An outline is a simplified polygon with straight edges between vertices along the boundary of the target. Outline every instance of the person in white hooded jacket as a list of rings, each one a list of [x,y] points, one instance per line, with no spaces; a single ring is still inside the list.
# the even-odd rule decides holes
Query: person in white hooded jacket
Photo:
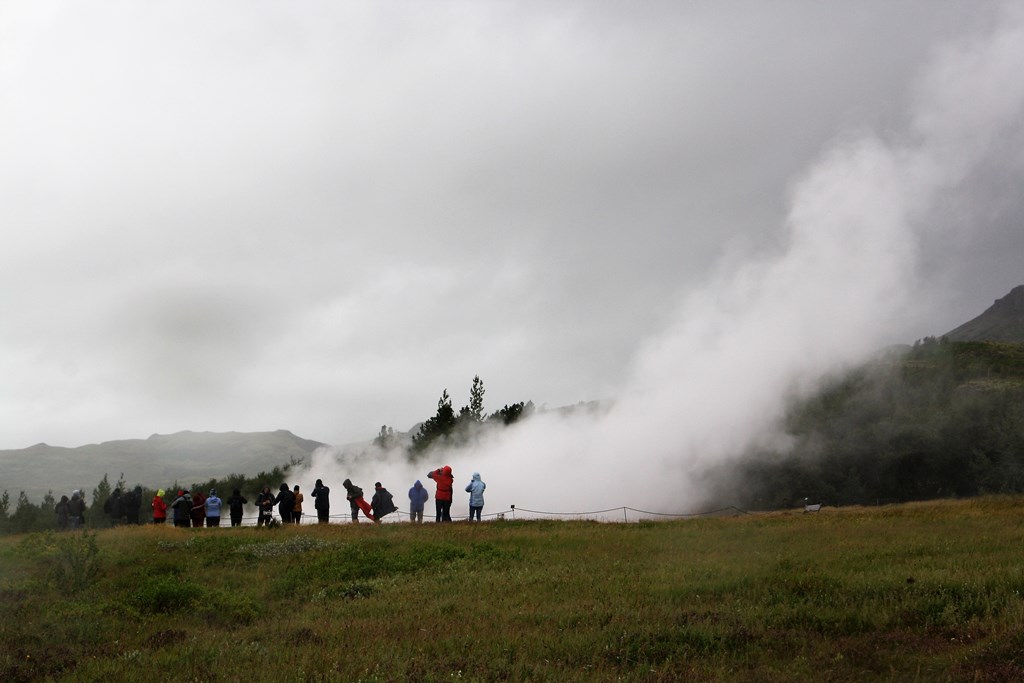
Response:
[[[470,483],[465,488],[466,492],[470,493],[469,510],[469,520],[473,522],[474,514],[477,521],[481,521],[481,514],[484,504],[484,499],[483,495],[486,485],[481,479],[480,473],[474,472]]]

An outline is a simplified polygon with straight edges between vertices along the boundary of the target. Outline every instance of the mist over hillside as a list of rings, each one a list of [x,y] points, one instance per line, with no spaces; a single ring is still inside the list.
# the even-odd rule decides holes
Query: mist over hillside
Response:
[[[783,429],[787,441],[782,448],[751,448],[740,457],[707,469],[703,475],[708,500],[738,505],[748,509],[776,509],[799,505],[805,501],[835,505],[891,503],[941,498],[1024,492],[1024,344],[997,342],[953,342],[929,338],[900,356],[890,355],[833,378],[819,393],[790,406]]]

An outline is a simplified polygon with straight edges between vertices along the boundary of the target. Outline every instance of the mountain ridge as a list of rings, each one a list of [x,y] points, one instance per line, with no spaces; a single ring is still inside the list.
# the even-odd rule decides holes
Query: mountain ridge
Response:
[[[1013,288],[1008,294],[997,300],[980,315],[942,335],[950,341],[987,341],[1024,343],[1024,284]]]
[[[23,489],[31,500],[38,500],[50,489],[58,496],[77,488],[89,491],[107,474],[113,482],[123,473],[127,484],[169,485],[175,482],[189,484],[235,473],[255,474],[297,460],[307,460],[314,451],[326,444],[300,437],[284,429],[268,432],[198,432],[186,430],[167,435],[154,434],[145,439],[115,440],[75,447],[53,446],[41,443],[22,449],[0,450],[0,464],[4,472],[0,487],[15,496]]]

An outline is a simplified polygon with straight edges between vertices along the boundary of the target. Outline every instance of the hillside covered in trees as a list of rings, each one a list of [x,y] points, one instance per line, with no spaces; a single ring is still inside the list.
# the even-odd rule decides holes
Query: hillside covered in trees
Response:
[[[724,501],[751,509],[774,509],[797,505],[806,500],[833,505],[873,504],[997,493],[1024,493],[1024,344],[992,342],[955,342],[927,338],[903,354],[891,354],[831,382],[818,395],[791,408],[783,431],[791,438],[790,447],[778,452],[757,451],[704,474],[711,500]]]

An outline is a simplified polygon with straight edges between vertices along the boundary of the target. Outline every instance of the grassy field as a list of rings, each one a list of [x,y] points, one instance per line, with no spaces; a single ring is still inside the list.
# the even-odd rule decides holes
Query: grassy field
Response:
[[[874,508],[825,509],[817,514],[778,513],[651,523],[516,521],[444,525],[338,525],[278,529],[202,530],[141,527],[72,534],[38,534],[0,538],[0,680],[328,681],[591,681],[1011,681],[1024,680],[1024,499],[1003,497]]]

